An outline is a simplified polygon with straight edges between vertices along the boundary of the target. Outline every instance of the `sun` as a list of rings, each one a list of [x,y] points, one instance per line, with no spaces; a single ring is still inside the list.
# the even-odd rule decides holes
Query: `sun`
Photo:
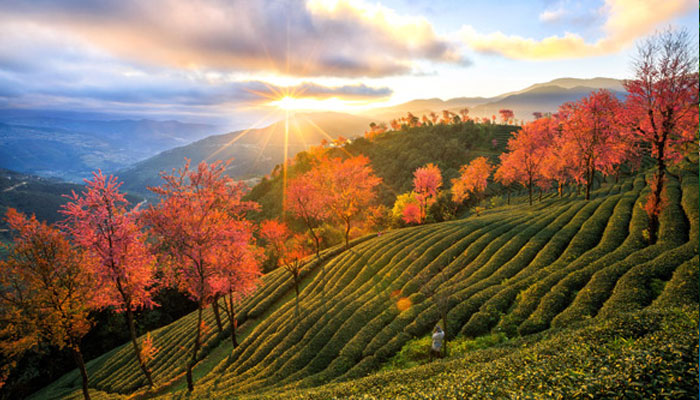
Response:
[[[300,103],[300,99],[295,98],[291,96],[285,96],[277,100],[270,103],[270,104],[284,110],[293,110],[300,109],[301,104]]]

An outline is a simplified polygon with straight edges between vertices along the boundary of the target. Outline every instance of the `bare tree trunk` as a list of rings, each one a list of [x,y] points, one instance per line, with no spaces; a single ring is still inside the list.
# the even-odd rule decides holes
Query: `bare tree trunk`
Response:
[[[312,228],[309,228],[311,234],[314,240],[315,244],[315,248],[316,258],[319,259],[320,259],[320,240]]]
[[[83,357],[78,345],[76,345],[71,348],[73,355],[74,359],[77,365],[81,375],[82,383],[82,387],[83,395],[85,400],[90,400],[88,385],[88,376]]]
[[[507,204],[510,205],[511,197],[511,191],[509,187],[507,190]]]
[[[653,179],[655,180],[655,187],[651,194],[653,203],[653,210],[658,210],[661,203],[666,169],[665,170],[664,149],[664,140],[656,144],[657,150],[657,171]],[[659,220],[659,213],[655,212],[649,215],[649,227],[650,241],[652,244],[657,242],[658,237],[658,232],[660,223]]]
[[[587,172],[587,180],[586,185],[585,200],[590,200],[590,192],[593,184],[593,180],[595,175],[595,171],[594,168],[590,168]]]
[[[345,248],[346,250],[349,249],[349,233],[351,228],[350,223],[350,219],[346,220],[345,239]]]
[[[223,333],[223,328],[220,316],[219,306],[218,301],[220,296],[217,294],[214,298],[212,305],[212,308],[219,333]]]
[[[137,360],[140,367],[146,377],[150,387],[154,386],[150,369],[147,366],[145,361],[143,360],[140,347],[137,341],[133,315],[133,311],[129,303],[126,310],[128,324],[131,337],[132,343]]]
[[[188,391],[192,392],[194,388],[193,378],[192,374],[192,370],[195,365],[197,361],[196,357],[199,350],[200,346],[202,315],[202,307],[201,303],[198,303],[198,315],[196,331],[192,355],[190,360],[187,366],[186,376]]]
[[[563,183],[561,182],[559,182],[558,186],[558,190],[559,198],[561,199],[563,196]]]
[[[237,324],[235,317],[235,306],[233,298],[233,294],[231,291],[229,294],[229,320],[231,328],[231,335],[232,345],[234,350],[238,345],[236,334],[236,330]]]
[[[532,203],[532,190],[533,192],[532,183],[532,179],[530,178],[528,186],[529,194],[529,204],[531,207]]]

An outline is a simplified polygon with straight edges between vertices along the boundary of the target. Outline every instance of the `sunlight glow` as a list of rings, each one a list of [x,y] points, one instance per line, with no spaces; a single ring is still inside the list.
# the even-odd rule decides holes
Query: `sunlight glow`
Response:
[[[335,97],[321,99],[309,97],[295,97],[286,95],[278,99],[267,103],[267,105],[290,111],[350,111],[368,108],[371,102],[366,100],[347,100]]]

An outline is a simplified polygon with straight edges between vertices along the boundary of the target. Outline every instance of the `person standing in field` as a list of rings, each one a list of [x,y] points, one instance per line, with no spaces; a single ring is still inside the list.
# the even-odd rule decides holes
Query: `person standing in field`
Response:
[[[440,327],[441,326],[436,326],[432,336],[432,345],[430,351],[430,357],[431,361],[434,357],[441,358],[442,356],[442,345],[445,334]]]

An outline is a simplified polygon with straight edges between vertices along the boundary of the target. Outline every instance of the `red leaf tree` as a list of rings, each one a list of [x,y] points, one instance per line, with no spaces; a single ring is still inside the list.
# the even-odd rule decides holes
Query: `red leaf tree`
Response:
[[[460,177],[452,180],[452,198],[455,203],[461,203],[468,198],[475,198],[478,202],[485,191],[487,186],[487,181],[491,174],[494,167],[491,165],[486,157],[477,157],[468,164],[460,167]]]
[[[414,173],[414,177],[413,181],[415,197],[418,201],[419,209],[419,220],[424,222],[429,208],[436,200],[442,185],[442,176],[440,170],[436,165],[430,163],[425,166],[417,169]],[[404,210],[404,216],[406,211]]]
[[[550,145],[548,147],[542,169],[542,174],[544,179],[557,182],[558,192],[560,199],[563,195],[563,187],[568,183],[574,181],[578,183],[582,182],[583,178],[583,166],[573,162],[576,158],[570,153],[575,152],[574,145],[559,134],[555,134]]]
[[[575,103],[568,103],[562,106],[559,113],[563,120],[563,127],[561,136],[564,142],[562,148],[568,147],[567,155],[569,162],[583,168],[582,174],[586,189],[585,196],[586,200],[590,200],[590,191],[597,171],[601,171],[606,174],[611,174],[617,166],[624,162],[633,150],[632,141],[621,131],[618,118],[621,110],[621,102],[609,91],[603,89],[594,92]]]
[[[193,390],[192,370],[197,360],[197,354],[201,345],[202,321],[202,311],[221,294],[234,292],[249,285],[250,275],[255,275],[253,262],[247,259],[251,238],[251,224],[244,220],[246,212],[260,208],[256,203],[242,200],[245,187],[224,174],[227,164],[216,162],[210,165],[204,162],[200,163],[196,169],[190,169],[188,159],[186,165],[170,175],[163,174],[164,185],[150,189],[160,197],[158,205],[145,211],[144,219],[150,227],[157,247],[170,257],[172,284],[190,295],[198,303],[198,317],[193,340],[192,355],[187,365],[186,376],[189,391]],[[230,279],[240,272],[245,277],[240,285]],[[235,320],[231,332],[235,336]]]
[[[14,237],[12,245],[6,259],[0,261],[0,339],[0,350],[7,361],[16,359],[25,351],[41,343],[47,343],[60,349],[69,348],[80,371],[84,398],[89,400],[88,376],[80,348],[81,340],[93,325],[87,316],[95,304],[94,295],[100,292],[95,288],[92,270],[86,267],[91,264],[84,253],[72,247],[62,232],[39,221],[33,216],[29,218],[9,208],[6,219]],[[1,378],[9,371],[3,370]]]
[[[648,204],[651,242],[656,242],[666,170],[669,165],[679,161],[690,143],[697,143],[698,135],[698,74],[697,51],[690,34],[686,30],[674,31],[669,29],[651,37],[639,46],[637,56],[634,62],[635,78],[624,82],[628,95],[626,101],[626,114],[632,132],[639,141],[651,147],[651,154],[656,160],[656,171]]]
[[[409,224],[419,224],[422,222],[419,203],[414,192],[408,192],[400,195],[396,199],[392,210],[392,214],[394,218],[400,219]]]
[[[142,356],[140,346],[137,340],[134,322],[134,311],[139,308],[153,306],[152,295],[155,284],[154,278],[155,262],[145,243],[146,237],[138,225],[139,210],[127,210],[128,202],[119,190],[120,184],[115,176],[105,177],[99,170],[91,180],[86,180],[87,190],[78,195],[74,192],[68,197],[71,201],[64,205],[61,211],[67,217],[64,224],[76,243],[92,255],[93,261],[92,265],[99,289],[98,305],[102,307],[113,307],[118,312],[125,312],[135,356],[150,386],[154,386],[151,372]]]
[[[423,222],[424,218],[421,213],[421,209],[420,205],[414,202],[411,202],[404,205],[402,212],[402,218],[406,223],[411,224],[419,224]]]
[[[500,156],[500,164],[494,174],[494,179],[506,187],[507,193],[507,204],[510,205],[511,192],[512,186],[518,182],[518,170],[514,164],[515,158],[508,155],[508,153],[502,153]]]
[[[510,181],[519,183],[528,188],[530,205],[532,205],[532,194],[533,188],[537,181],[543,179],[542,165],[547,153],[547,147],[554,134],[556,125],[551,118],[544,118],[528,123],[509,140],[507,146],[508,152],[501,155],[501,164],[496,174],[500,177],[507,177]]]
[[[220,293],[224,298],[224,309],[228,318],[231,331],[231,338],[233,349],[238,346],[236,335],[237,321],[235,315],[235,306],[241,300],[254,292],[257,287],[261,273],[261,261],[263,257],[263,250],[254,244],[253,227],[249,221],[238,221],[240,225],[236,229],[232,236],[233,242],[224,248],[219,248],[219,259],[224,261],[220,271],[220,275],[222,279]],[[217,295],[214,301],[218,301]],[[228,294],[228,298],[224,296]]]
[[[261,235],[266,241],[268,246],[276,256],[277,264],[282,266],[292,277],[295,290],[295,312],[298,318],[300,314],[299,299],[299,289],[301,269],[303,265],[302,261],[313,252],[306,244],[306,238],[302,235],[295,235],[293,236],[285,224],[274,220],[266,220],[261,225]]]
[[[499,113],[501,117],[501,121],[505,124],[509,123],[514,118],[514,114],[513,110],[507,109],[501,109],[500,108]]]

